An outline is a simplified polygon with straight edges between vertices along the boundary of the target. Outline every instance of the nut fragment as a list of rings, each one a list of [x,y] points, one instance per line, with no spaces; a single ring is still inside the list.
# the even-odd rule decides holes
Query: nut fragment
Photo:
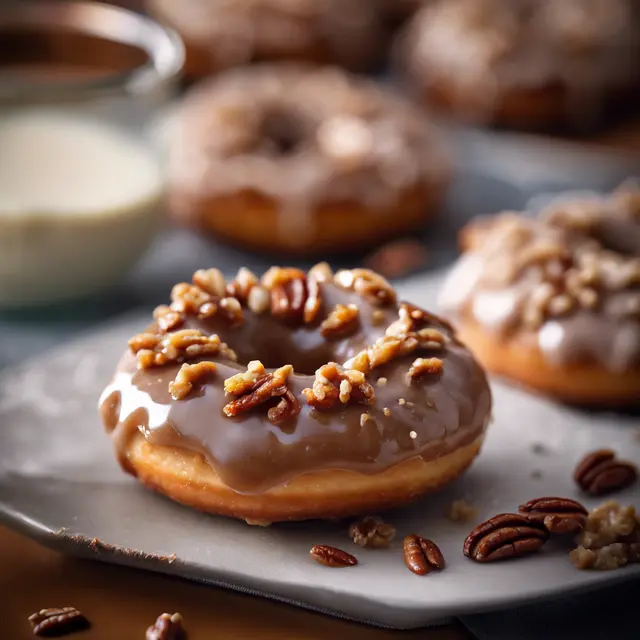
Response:
[[[379,548],[384,548],[388,547],[396,532],[396,528],[385,522],[380,518],[376,516],[366,516],[349,525],[349,534],[354,543],[362,547]]]
[[[259,315],[265,313],[270,307],[270,295],[266,288],[259,285],[252,288],[248,295],[247,304],[251,311]]]
[[[224,381],[224,388],[225,392],[234,395],[241,395],[245,393],[254,385],[257,380],[265,374],[265,367],[259,360],[249,361],[246,372],[239,373],[232,376]]]
[[[304,322],[308,324],[315,320],[322,305],[322,299],[320,283],[331,281],[333,274],[327,263],[320,263],[311,268],[307,275],[307,298],[305,302],[303,313]]]
[[[445,563],[444,557],[436,544],[432,541],[417,535],[413,534],[405,537],[403,546],[404,550],[404,560],[407,567],[414,573],[420,575],[424,575],[434,570],[440,570],[444,569]]]
[[[312,388],[302,390],[309,405],[321,410],[331,409],[339,402],[346,404],[352,400],[363,404],[372,404],[375,400],[375,391],[362,372],[356,370],[344,369],[335,362],[330,362],[318,369]]]
[[[577,568],[582,569],[611,570],[623,566],[631,562],[640,562],[640,520],[633,505],[624,507],[614,501],[608,501],[591,511],[587,517],[585,529],[576,537],[577,548],[570,552],[570,559]]]
[[[185,329],[180,331],[170,333],[163,336],[148,333],[138,334],[129,341],[129,345],[132,352],[137,355],[138,368],[144,369],[156,366],[161,366],[175,362],[182,362],[189,359],[207,356],[220,355],[225,358],[232,360],[236,360],[236,355],[225,343],[221,342],[219,336],[215,334],[208,336],[199,330],[191,329]]]
[[[530,520],[542,523],[552,533],[573,535],[585,527],[588,512],[584,506],[573,499],[553,497],[544,497],[531,500],[519,506],[518,510]]]
[[[186,634],[182,625],[182,616],[178,613],[171,614],[165,613],[158,617],[155,623],[146,630],[146,640],[186,640]]]
[[[383,306],[387,305],[394,304],[396,300],[396,292],[390,283],[384,278],[378,274],[368,269],[354,269],[350,270],[340,270],[334,277],[334,281],[337,285],[354,291],[370,302]]]
[[[637,468],[629,462],[618,460],[614,451],[603,449],[591,453],[584,457],[577,466],[574,472],[574,480],[584,491],[592,495],[602,495],[620,490],[634,483],[637,477]]]
[[[310,553],[311,557],[318,563],[329,567],[339,568],[357,565],[357,559],[352,555],[340,549],[326,545],[316,545],[311,548]]]
[[[320,328],[322,336],[328,339],[340,339],[348,336],[354,333],[357,329],[359,321],[359,311],[357,306],[353,304],[346,305],[338,303],[322,323]]]
[[[506,558],[523,556],[537,551],[548,539],[549,534],[544,525],[537,522],[528,520],[525,516],[518,514],[499,514],[476,527],[467,537],[464,543],[463,550],[464,555],[478,562],[488,562]]]
[[[158,330],[162,333],[166,333],[175,330],[184,323],[184,315],[178,311],[174,310],[169,306],[165,305],[160,305],[154,310],[153,314]]]
[[[476,520],[478,516],[478,509],[463,499],[459,499],[453,501],[447,508],[445,511],[445,515],[450,521],[458,523],[464,523]]]
[[[235,297],[224,297],[219,302],[219,307],[223,314],[230,322],[232,326],[240,325],[243,321],[243,311],[240,302]]]
[[[247,303],[250,294],[254,287],[259,286],[259,280],[255,274],[245,267],[241,267],[238,272],[234,280],[226,285],[226,295],[235,298],[242,303]]]
[[[28,620],[31,624],[34,635],[42,637],[48,637],[64,635],[87,628],[90,626],[88,621],[79,610],[74,607],[64,607],[62,608],[51,608],[43,609],[29,616]]]
[[[418,379],[426,375],[434,375],[441,374],[443,370],[443,361],[438,358],[417,358],[412,364],[408,372],[407,377],[408,382]]]
[[[183,400],[190,394],[194,386],[199,383],[204,379],[212,375],[216,372],[216,363],[209,361],[202,361],[195,364],[183,364],[176,377],[173,381],[169,383],[169,392],[175,400]]]
[[[266,402],[272,398],[286,396],[284,400],[285,405],[280,404],[268,413],[268,418],[273,421],[278,421],[298,414],[300,409],[298,401],[292,394],[288,394],[287,382],[294,369],[291,365],[286,365],[270,373],[260,376],[244,393],[223,407],[224,414],[228,417],[234,417],[246,412]]]
[[[224,297],[226,293],[226,284],[225,279],[221,271],[215,268],[208,269],[202,269],[198,270],[193,274],[192,281],[194,285],[209,294],[218,297]]]
[[[262,276],[262,285],[270,292],[271,300],[271,311],[273,315],[287,321],[302,321],[304,316],[305,304],[307,300],[307,292],[306,275],[302,270],[292,268],[273,267]]]

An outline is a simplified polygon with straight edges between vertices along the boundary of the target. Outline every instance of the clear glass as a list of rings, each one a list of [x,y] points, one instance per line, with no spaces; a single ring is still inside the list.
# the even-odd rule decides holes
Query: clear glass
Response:
[[[173,95],[185,55],[179,37],[147,18],[117,7],[89,2],[51,2],[43,0],[22,2],[0,9],[0,308],[46,304],[98,292],[120,280],[145,251],[159,227],[165,181],[162,154],[151,133],[159,115]]]

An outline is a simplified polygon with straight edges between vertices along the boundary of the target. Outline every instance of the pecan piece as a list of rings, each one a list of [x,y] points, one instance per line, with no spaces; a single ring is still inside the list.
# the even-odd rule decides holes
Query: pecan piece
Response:
[[[544,497],[531,500],[524,504],[520,505],[518,509],[520,513],[526,516],[528,520],[543,523],[550,533],[565,535],[572,535],[577,533],[585,527],[588,513],[587,509],[577,501],[568,498],[550,497]]]
[[[169,306],[165,305],[160,305],[154,310],[153,314],[158,330],[162,333],[167,333],[176,329],[184,323],[184,314],[178,311],[174,310]]]
[[[309,405],[321,410],[329,409],[333,407],[339,402],[346,404],[352,400],[363,404],[372,404],[375,400],[375,391],[362,372],[356,370],[344,369],[335,362],[330,362],[318,369],[312,388],[302,390]]]
[[[277,405],[268,410],[268,419],[273,423],[277,424],[296,417],[301,411],[301,407],[300,403],[292,392],[288,389],[286,389]]]
[[[29,616],[28,620],[31,624],[34,635],[42,637],[50,637],[64,635],[87,628],[90,626],[88,621],[80,611],[74,607],[64,607],[62,608],[49,608],[41,610]]]
[[[548,539],[549,533],[543,524],[530,520],[522,514],[500,514],[477,526],[467,537],[464,543],[463,550],[464,555],[478,562],[488,562],[506,558],[523,556],[537,551]]]
[[[287,392],[287,381],[293,370],[292,365],[286,365],[270,373],[266,374],[258,378],[255,383],[248,388],[244,394],[229,403],[223,407],[224,414],[228,417],[234,417],[246,412],[262,404],[275,397],[285,396]],[[278,417],[285,413],[282,407],[274,413],[269,412],[268,418]]]
[[[306,274],[302,271],[294,268],[271,267],[262,277],[262,285],[270,292],[271,302],[271,311],[274,316],[288,321],[299,322],[303,320],[305,305],[307,298]]]
[[[193,284],[207,294],[217,297],[225,297],[226,285],[225,279],[221,271],[215,268],[197,270],[193,275],[192,280]]]
[[[190,394],[194,386],[212,375],[216,372],[216,363],[209,361],[202,361],[196,364],[183,364],[178,373],[173,381],[169,383],[169,392],[175,400],[183,400]]]
[[[380,518],[376,516],[366,516],[361,519],[352,523],[349,527],[349,534],[354,543],[362,547],[380,548],[384,548],[388,547],[396,532],[396,528],[385,522]]]
[[[419,575],[424,575],[434,570],[440,570],[444,569],[445,563],[444,557],[436,544],[430,540],[418,535],[413,534],[405,537],[403,546],[405,565],[413,572]]]
[[[574,472],[574,480],[584,491],[592,495],[602,495],[620,490],[634,483],[637,477],[637,468],[631,463],[617,459],[614,451],[603,449],[591,453],[584,457],[577,466]]]
[[[320,283],[329,282],[333,279],[333,273],[327,263],[319,263],[310,269],[307,275],[307,298],[304,308],[304,323],[310,323],[314,321],[322,305],[322,300]]]
[[[259,285],[259,280],[255,274],[245,267],[241,267],[238,272],[234,280],[226,285],[226,295],[230,297],[235,298],[245,305],[253,288]]]
[[[178,613],[170,614],[164,613],[159,616],[154,624],[147,629],[146,634],[146,640],[185,640],[186,634],[182,625],[182,616]]]
[[[443,370],[443,361],[438,358],[417,358],[412,364],[407,374],[407,380],[409,383],[414,380],[417,380],[426,375],[434,375],[441,374]]]
[[[311,557],[318,563],[329,567],[339,568],[357,565],[357,559],[352,555],[340,549],[326,545],[316,545],[311,548],[310,553]]]
[[[346,305],[338,303],[322,323],[320,329],[322,336],[330,340],[344,338],[354,333],[357,329],[359,322],[359,311],[357,306],[353,304]]]
[[[394,304],[396,300],[396,292],[390,283],[384,278],[378,274],[368,269],[357,268],[357,269],[339,271],[334,277],[334,281],[337,285],[354,291],[365,299],[375,304],[383,306]]]

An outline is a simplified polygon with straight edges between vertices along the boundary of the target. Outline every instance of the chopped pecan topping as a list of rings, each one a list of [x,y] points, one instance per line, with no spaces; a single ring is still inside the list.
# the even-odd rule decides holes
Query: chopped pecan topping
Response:
[[[235,298],[240,302],[244,304],[248,302],[249,296],[254,287],[259,286],[259,281],[256,275],[248,269],[241,266],[234,280],[227,284],[226,289],[226,295]]]
[[[164,305],[160,305],[154,310],[153,314],[158,330],[162,333],[167,333],[176,329],[182,325],[184,321],[184,315],[178,311],[173,310],[170,306]]]
[[[585,507],[576,501],[569,498],[545,497],[535,499],[519,506],[518,510],[530,520],[544,524],[550,533],[569,535],[575,534],[585,527],[588,512]]]
[[[65,635],[77,631],[88,628],[90,623],[76,607],[64,607],[62,608],[50,608],[41,610],[29,616],[28,620],[31,624],[34,635],[42,637]]]
[[[247,304],[250,310],[255,313],[261,315],[270,309],[271,300],[270,299],[270,295],[267,289],[261,285],[257,285],[251,289],[248,295]]]
[[[602,495],[620,490],[634,483],[637,478],[637,468],[632,463],[618,460],[614,452],[610,450],[599,450],[589,454],[583,458],[574,471],[574,480],[584,491],[592,495]]]
[[[424,575],[429,573],[434,570],[442,570],[445,566],[445,560],[439,548],[433,541],[418,535],[413,534],[405,537],[403,546],[404,552],[404,560],[407,567],[414,573],[418,575]]]
[[[396,528],[385,522],[380,518],[376,516],[366,516],[349,525],[349,534],[354,543],[362,547],[379,548],[384,548],[388,547],[396,532]]]
[[[342,270],[337,273],[334,278],[334,282],[338,285],[346,289],[353,290],[365,299],[375,304],[386,306],[395,303],[396,299],[396,293],[393,287],[386,279],[372,271],[367,269],[354,269],[350,270]]]
[[[243,311],[240,303],[235,297],[226,297],[219,300],[219,308],[224,315],[230,322],[232,326],[237,326],[243,322]]]
[[[137,355],[138,367],[143,369],[175,362],[181,362],[189,359],[215,355],[220,355],[231,360],[236,360],[236,355],[225,343],[221,342],[219,336],[215,334],[208,336],[198,330],[186,329],[161,336],[147,333],[136,335],[129,342],[130,349]]]
[[[291,365],[286,365],[272,372],[261,376],[237,398],[223,407],[224,414],[228,417],[234,417],[246,412],[266,402],[272,398],[281,397],[279,404],[268,412],[268,418],[274,422],[295,416],[300,410],[299,403],[292,394],[288,393],[287,382],[294,369]]]
[[[312,388],[302,390],[309,405],[321,410],[331,409],[339,402],[346,404],[352,400],[364,404],[372,404],[375,400],[375,391],[362,372],[356,370],[344,369],[336,363],[331,362],[317,369],[315,378]]]
[[[320,564],[334,568],[340,568],[357,565],[357,559],[352,555],[340,549],[326,545],[315,545],[310,549],[310,554],[313,559]]]
[[[221,298],[226,295],[226,282],[221,270],[214,268],[197,270],[193,275],[192,280],[193,284],[209,295]]]
[[[623,507],[615,501],[609,501],[591,511],[587,517],[585,527],[576,538],[577,548],[570,552],[570,559],[577,568],[582,569],[611,570],[623,566],[631,562],[640,562],[640,520],[633,506]]]
[[[467,537],[464,543],[463,550],[464,555],[478,562],[488,562],[507,558],[527,555],[538,550],[548,539],[549,533],[543,524],[527,519],[524,515],[516,514],[500,514],[479,525]]]
[[[357,306],[353,304],[346,305],[342,304],[337,304],[326,319],[321,323],[321,334],[328,339],[340,339],[348,336],[354,333],[357,329],[359,322],[359,311]]]
[[[307,298],[307,286],[305,273],[299,269],[291,268],[272,267],[262,278],[262,283],[270,293],[271,301],[271,311],[274,316],[288,321],[299,322],[303,320],[305,305]]]
[[[325,281],[325,277],[320,268],[321,265],[317,265],[309,271],[307,278],[307,298],[304,305],[303,314],[304,322],[308,324],[315,320],[319,312],[322,305],[322,300],[320,283]]]
[[[309,279],[313,279],[319,282],[330,282],[333,280],[334,276],[333,272],[330,267],[328,263],[322,262],[313,266],[308,272],[307,276]]]
[[[416,380],[426,375],[434,375],[441,374],[443,370],[443,361],[438,358],[417,358],[412,364],[408,372],[407,377],[408,381]]]
[[[247,392],[256,382],[259,378],[265,375],[265,367],[259,360],[249,361],[246,372],[239,373],[224,380],[224,391],[233,395],[242,395]]]
[[[171,295],[171,308],[179,313],[196,315],[200,313],[200,309],[204,304],[215,302],[214,298],[208,292],[196,285],[187,283],[179,283],[172,288]]]
[[[196,364],[183,364],[174,381],[169,383],[169,391],[172,397],[176,400],[182,400],[190,394],[196,384],[200,383],[205,379],[213,375],[216,371],[216,363],[209,361],[202,361]]]
[[[182,616],[178,613],[171,614],[165,613],[158,617],[155,623],[146,630],[146,640],[186,640],[186,634],[182,625]]]

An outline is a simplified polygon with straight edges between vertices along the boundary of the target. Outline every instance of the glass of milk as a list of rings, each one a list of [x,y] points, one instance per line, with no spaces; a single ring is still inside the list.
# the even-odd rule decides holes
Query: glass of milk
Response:
[[[23,0],[0,10],[0,309],[41,305],[98,293],[120,281],[141,257],[162,225],[161,215],[165,181],[162,155],[147,134],[150,124],[171,97],[184,60],[181,42],[173,33],[146,18],[116,7],[83,1]]]

